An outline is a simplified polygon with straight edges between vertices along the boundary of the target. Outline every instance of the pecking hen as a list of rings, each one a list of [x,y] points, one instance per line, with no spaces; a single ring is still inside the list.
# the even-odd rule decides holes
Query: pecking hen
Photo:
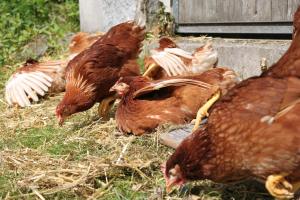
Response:
[[[227,90],[235,85],[237,80],[236,74],[231,70],[224,68],[216,68],[207,71],[201,74],[197,74],[188,76],[180,76],[162,79],[155,81],[151,81],[146,77],[128,77],[122,78],[110,89],[119,93],[121,100],[118,106],[115,117],[120,131],[124,133],[132,133],[136,135],[140,135],[154,130],[158,125],[166,123],[183,124],[189,122],[195,118],[198,110],[216,91],[216,87],[221,88],[222,94],[226,94]]]
[[[61,92],[65,90],[65,72],[68,61],[92,44],[95,40],[97,38],[101,37],[101,35],[92,35],[85,33],[81,32],[76,34],[72,37],[71,42],[69,46],[69,55],[68,59],[64,59],[60,60],[39,62],[35,60],[31,59],[28,60],[12,74],[6,84],[5,91],[5,98],[8,104],[12,105],[16,104],[21,107],[31,106],[32,101],[37,102],[43,96],[49,93],[57,93]]]
[[[183,75],[188,75],[194,73],[201,73],[205,71],[214,67],[217,63],[218,57],[217,52],[213,48],[211,42],[208,43],[202,47],[198,48],[192,53],[185,51],[178,47],[174,41],[167,37],[164,37],[159,40],[159,47],[155,49],[151,50],[151,56],[145,58],[145,66],[146,72],[143,74],[156,80],[162,78],[170,76]]]
[[[222,183],[240,181],[249,178],[254,178],[263,181],[270,194],[279,199],[288,199],[293,198],[294,194],[300,187],[300,114],[300,80],[297,73],[299,57],[299,26],[300,6],[294,16],[295,34],[291,46],[282,58],[260,77],[249,78],[236,86],[218,101],[211,109],[210,116],[206,125],[202,128],[196,131],[182,142],[175,152],[168,160],[163,170],[165,174],[167,189],[174,185],[180,185],[189,180],[208,179]]]
[[[132,71],[127,71],[124,69],[137,69],[136,60],[140,51],[140,47],[145,35],[144,29],[145,28],[132,21],[122,23],[113,27],[90,47],[82,52],[69,62],[66,71],[66,92],[63,98],[56,108],[56,114],[59,120],[59,124],[63,124],[65,118],[75,113],[84,111],[90,109],[96,102],[103,102],[104,99],[109,97],[113,94],[109,90],[112,85],[118,80],[121,74],[132,73]],[[108,103],[104,106],[98,110],[107,110]],[[112,98],[105,102],[111,102],[114,98]]]

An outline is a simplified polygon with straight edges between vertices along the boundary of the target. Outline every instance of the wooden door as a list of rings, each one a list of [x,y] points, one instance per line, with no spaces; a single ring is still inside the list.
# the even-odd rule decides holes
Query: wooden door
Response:
[[[192,27],[197,25],[208,26],[208,25],[215,26],[219,29],[226,24],[231,25],[237,32],[239,28],[235,25],[245,26],[250,25],[250,28],[258,25],[258,29],[264,26],[275,26],[279,27],[278,32],[285,33],[283,32],[291,33],[291,24],[293,15],[295,11],[300,4],[300,0],[177,0],[174,2],[176,21],[179,26]],[[269,28],[268,32],[276,31],[275,29]],[[265,30],[258,30],[259,33]],[[247,32],[248,28],[245,28],[245,32]],[[255,33],[255,30],[251,31]]]

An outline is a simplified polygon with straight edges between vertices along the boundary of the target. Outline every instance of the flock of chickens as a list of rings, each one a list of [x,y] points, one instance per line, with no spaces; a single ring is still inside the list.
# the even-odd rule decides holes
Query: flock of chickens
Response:
[[[291,199],[300,186],[300,117],[300,6],[294,16],[294,27],[293,40],[289,48],[279,61],[259,76],[240,81],[233,70],[223,67],[217,67],[217,53],[209,43],[191,53],[182,50],[170,39],[165,37],[160,39],[158,48],[151,51],[151,56],[145,58],[145,73],[141,76],[137,60],[145,34],[144,27],[138,23],[133,21],[122,23],[113,27],[104,35],[89,35],[81,32],[74,36],[70,45],[70,57],[66,60],[41,63],[34,60],[29,60],[11,76],[6,85],[5,96],[10,105],[17,104],[22,107],[29,106],[33,101],[37,101],[48,92],[49,93],[65,91],[64,97],[56,108],[56,115],[61,125],[67,117],[90,108],[99,101],[99,115],[105,118],[116,99],[120,99],[115,116],[119,130],[124,133],[131,133],[138,135],[153,131],[159,125],[164,123],[185,124],[196,118],[194,132],[183,141],[162,168],[166,180],[167,190],[176,185],[181,185],[190,180],[207,179],[222,183],[233,182],[253,178],[263,181],[270,194],[279,199]],[[208,121],[199,129],[199,123],[203,117],[208,117]]]

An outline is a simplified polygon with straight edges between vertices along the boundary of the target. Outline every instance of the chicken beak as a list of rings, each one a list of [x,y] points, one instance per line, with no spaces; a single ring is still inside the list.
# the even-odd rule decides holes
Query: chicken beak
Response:
[[[64,118],[60,115],[57,116],[59,123],[58,122],[59,126],[62,126],[64,122]]]
[[[176,178],[170,177],[170,178],[166,180],[166,192],[168,193],[172,192],[173,188],[173,186],[174,186],[176,182]]]
[[[111,87],[109,91],[109,92],[113,92],[116,91],[116,85],[115,85]]]

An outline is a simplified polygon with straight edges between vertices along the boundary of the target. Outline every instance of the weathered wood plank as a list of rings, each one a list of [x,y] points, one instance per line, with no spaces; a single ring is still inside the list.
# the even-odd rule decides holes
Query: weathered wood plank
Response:
[[[281,21],[285,21],[289,20],[287,18],[288,5],[288,1],[286,0],[272,0],[272,21],[276,22]]]
[[[206,19],[209,21],[215,21],[217,18],[217,0],[204,0],[203,10],[202,10]]]
[[[292,20],[293,18],[293,16],[295,12],[300,5],[300,0],[288,0],[288,5],[287,18],[288,20]]]
[[[183,0],[179,2],[179,23],[229,23],[268,22],[289,22],[292,20],[291,16],[300,4],[300,0],[234,0]]]
[[[271,20],[272,15],[271,12],[272,3],[271,0],[252,0],[250,1],[254,1],[254,6],[255,4],[254,11],[254,15],[249,17],[249,22],[253,21],[254,22],[270,22]],[[243,0],[246,1],[248,0]],[[284,1],[286,0],[282,0]]]

